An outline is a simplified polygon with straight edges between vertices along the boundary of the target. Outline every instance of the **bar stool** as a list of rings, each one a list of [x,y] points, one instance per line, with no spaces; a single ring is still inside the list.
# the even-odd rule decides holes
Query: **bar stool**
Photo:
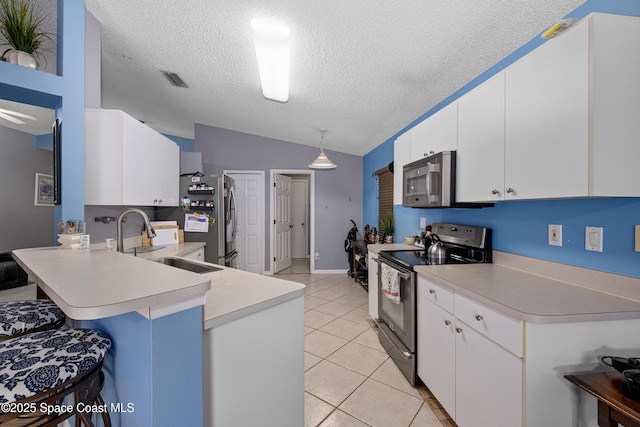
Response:
[[[102,417],[103,424],[108,427],[111,425],[108,410],[100,394],[104,380],[101,370],[105,357],[111,346],[111,340],[104,332],[97,330],[62,327],[64,328],[33,333],[13,338],[0,342],[0,424],[27,426],[53,426],[73,416],[76,416],[76,426],[94,427],[91,417],[95,411]],[[73,403],[63,401],[66,396],[73,396]]]
[[[47,299],[32,300],[5,302],[0,302],[0,341],[23,335],[29,333],[52,329],[61,327],[65,322],[65,316],[61,309],[52,301]]]

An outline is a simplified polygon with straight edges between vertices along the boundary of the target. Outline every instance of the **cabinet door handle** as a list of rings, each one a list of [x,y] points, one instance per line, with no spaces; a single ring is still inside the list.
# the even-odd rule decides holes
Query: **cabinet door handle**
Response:
[[[431,289],[430,288],[429,293],[433,295],[434,294],[437,292],[433,289]]]
[[[483,320],[483,316],[482,316],[478,314],[477,315],[476,313],[475,318],[477,321],[481,321]]]
[[[460,332],[461,334],[463,330],[461,328],[457,327],[456,330],[456,332],[460,334]]]
[[[157,199],[154,199],[153,202],[155,205],[157,203]]]
[[[507,193],[513,193],[516,191],[513,188],[509,187],[506,190]]]
[[[160,199],[159,198],[158,203],[162,203],[162,199]]]
[[[501,193],[496,189],[494,189],[490,192],[494,195],[498,195]]]
[[[451,325],[451,321],[447,320],[444,321],[444,322],[446,326],[450,326]]]

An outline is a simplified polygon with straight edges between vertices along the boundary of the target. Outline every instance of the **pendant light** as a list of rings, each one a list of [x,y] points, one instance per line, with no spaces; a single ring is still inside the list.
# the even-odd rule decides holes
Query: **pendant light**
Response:
[[[308,166],[309,168],[314,169],[335,169],[336,165],[330,160],[328,158],[324,153],[323,148],[323,144],[324,134],[327,130],[323,128],[320,128],[321,135],[320,152],[319,156],[310,164]]]

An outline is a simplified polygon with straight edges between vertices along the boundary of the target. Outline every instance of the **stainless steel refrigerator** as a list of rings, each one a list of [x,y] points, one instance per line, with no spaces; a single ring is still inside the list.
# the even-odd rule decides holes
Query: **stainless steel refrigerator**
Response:
[[[205,261],[235,268],[238,255],[235,244],[236,228],[237,224],[234,181],[231,177],[224,175],[207,175],[196,174],[180,176],[180,191],[181,205],[177,208],[158,208],[157,213],[159,220],[177,220],[180,228],[184,230],[184,242],[205,242]]]

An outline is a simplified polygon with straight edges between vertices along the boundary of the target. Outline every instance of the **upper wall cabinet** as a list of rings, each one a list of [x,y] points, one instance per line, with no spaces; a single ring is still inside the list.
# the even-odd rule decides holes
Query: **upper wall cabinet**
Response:
[[[505,199],[523,199],[588,196],[589,88],[589,19],[578,23],[571,29],[546,43],[506,69],[506,102]]]
[[[430,155],[444,151],[456,150],[458,142],[458,131],[457,102],[453,102],[418,124],[410,130],[411,135],[410,152],[410,161],[414,161]]]
[[[505,168],[504,162],[505,146],[504,128],[505,116],[505,73],[501,72],[483,83],[469,92],[458,101],[458,148],[456,158],[456,200],[467,202],[478,202],[502,200],[504,196]]]
[[[179,147],[172,141],[134,118],[119,110],[87,109],[86,113],[85,132],[85,205],[178,206],[179,202]]]
[[[618,15],[592,14],[510,66],[504,71],[459,99],[459,126],[457,190],[457,202],[468,202],[525,199],[618,196],[640,196],[640,170],[634,163],[640,156],[640,145],[636,142],[640,131],[640,86],[636,83],[640,71],[640,19]],[[499,147],[503,144],[505,150],[501,153]],[[504,170],[503,181],[498,177]],[[501,98],[505,106],[501,112]]]

